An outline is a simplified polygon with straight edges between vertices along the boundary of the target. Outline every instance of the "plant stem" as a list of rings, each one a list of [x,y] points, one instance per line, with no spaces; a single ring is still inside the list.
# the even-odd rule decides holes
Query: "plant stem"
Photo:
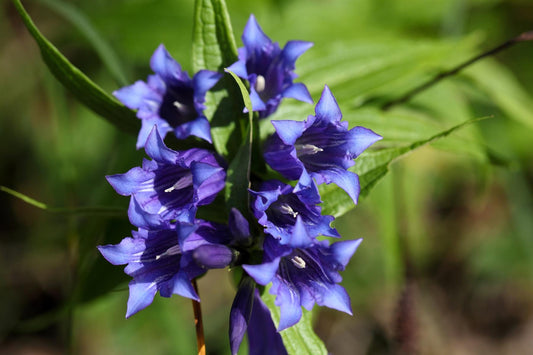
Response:
[[[197,341],[198,355],[206,355],[205,340],[203,328],[203,323],[202,319],[201,306],[199,302],[195,300],[192,300],[193,309],[195,321],[195,325]],[[199,295],[197,283],[196,279],[192,279],[192,284],[197,294]]]
[[[382,107],[383,110],[387,110],[392,107],[406,102],[419,93],[431,87],[447,77],[457,74],[458,72],[481,59],[493,55],[510,47],[518,43],[526,41],[533,41],[533,31],[525,32],[495,47],[468,60],[450,70],[444,71],[438,74],[428,81],[414,88],[402,96],[398,98],[385,103]]]

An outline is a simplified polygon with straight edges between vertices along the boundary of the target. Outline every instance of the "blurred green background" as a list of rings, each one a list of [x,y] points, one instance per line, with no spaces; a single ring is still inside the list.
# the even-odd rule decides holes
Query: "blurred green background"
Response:
[[[533,337],[533,67],[533,43],[522,43],[474,66],[415,97],[412,101],[384,112],[379,107],[430,77],[533,27],[533,3],[529,0],[275,0],[254,1],[227,0],[237,42],[250,13],[254,14],[267,34],[282,45],[291,38],[312,41],[316,45],[298,61],[296,71],[317,100],[325,83],[330,86],[349,122],[369,127],[385,137],[377,148],[408,144],[474,117],[492,116],[446,139],[420,149],[393,164],[390,172],[355,209],[337,220],[335,225],[345,238],[365,238],[343,275],[343,283],[351,297],[355,317],[322,308],[316,315],[316,330],[332,354],[386,354],[399,352],[429,354],[529,354]],[[128,277],[97,255],[96,245],[119,242],[131,230],[126,214],[128,199],[116,195],[103,176],[122,172],[140,163],[144,152],[134,150],[135,137],[124,134],[79,104],[54,78],[43,63],[38,50],[11,3],[5,0],[0,6],[0,183],[53,206],[72,208],[82,206],[115,206],[125,211],[114,216],[50,214],[0,192],[0,354],[194,354],[196,345],[190,301],[179,297],[159,298],[147,309],[125,321]],[[162,42],[186,70],[190,68],[194,0],[36,1],[22,1],[38,27],[73,63],[109,92],[148,75],[148,61],[154,49]],[[211,272],[199,281],[208,354],[228,354],[227,322],[234,291],[227,270]],[[288,101],[277,116],[299,113],[298,120],[313,110]]]

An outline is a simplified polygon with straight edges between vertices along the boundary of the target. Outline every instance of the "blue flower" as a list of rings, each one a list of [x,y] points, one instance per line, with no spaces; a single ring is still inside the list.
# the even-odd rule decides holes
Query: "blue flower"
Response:
[[[157,125],[160,135],[164,138],[168,132],[173,132],[177,138],[183,139],[191,135],[201,138],[211,143],[210,127],[208,121],[203,114],[206,92],[216,84],[222,75],[211,71],[204,70],[197,72],[191,80],[189,76],[171,56],[162,44],[156,50],[151,58],[150,65],[155,74],[148,77],[147,82],[137,81],[132,85],[121,88],[113,93],[123,104],[129,108],[138,110],[136,116],[142,120],[142,127],[138,136],[137,149],[144,147],[146,140],[154,125]]]
[[[313,45],[309,42],[299,41],[288,41],[282,51],[277,42],[273,42],[263,32],[253,15],[251,15],[243,32],[242,39],[244,47],[239,48],[239,60],[228,68],[242,78],[250,82],[251,90],[250,94],[253,110],[260,112],[260,117],[264,118],[275,112],[282,98],[291,98],[310,103],[314,103],[306,87],[301,83],[292,83],[297,76],[293,72],[297,58]]]
[[[331,216],[323,216],[321,213],[321,207],[317,205],[321,202],[317,187],[309,175],[304,172],[303,173],[295,188],[276,180],[265,181],[256,191],[250,191],[254,197],[252,205],[252,209],[259,224],[265,227],[265,232],[280,240],[281,244],[287,244],[289,240],[294,240],[294,230],[304,228],[306,232],[314,237],[321,235],[335,237],[341,237],[335,229],[330,227],[331,222],[335,219]]]
[[[278,330],[282,330],[295,324],[301,319],[302,313],[301,307],[311,310],[316,302],[319,306],[324,306],[352,314],[349,296],[344,288],[338,284],[342,279],[338,272],[343,270],[362,240],[339,241],[330,245],[328,240],[317,241],[309,235],[305,235],[305,230],[299,230],[294,237],[296,243],[289,241],[287,245],[280,244],[278,240],[267,235],[264,244],[264,259],[262,264],[254,265],[243,265],[244,270],[259,284],[266,285],[272,282],[270,293],[276,296],[275,304],[280,307],[280,319]],[[301,242],[307,239],[307,243]]]
[[[191,248],[187,245],[180,247],[176,230],[170,229],[151,231],[140,229],[136,232],[132,231],[132,237],[124,238],[119,244],[98,246],[100,252],[112,265],[127,265],[124,271],[133,278],[129,285],[129,296],[127,307],[126,317],[129,317],[151,304],[157,292],[164,297],[170,297],[173,293],[196,300],[200,300],[190,281],[206,271],[191,260]]]
[[[218,268],[224,268],[232,263],[238,255],[237,251],[228,245],[232,240],[228,226],[200,220],[196,220],[194,224],[180,223],[168,225],[166,229],[149,230],[140,228],[137,232],[133,231],[131,237],[124,238],[119,244],[99,246],[99,251],[109,262],[115,265],[127,264],[124,272],[134,278],[129,285],[130,292],[126,317],[130,316],[151,304],[158,290],[161,296],[166,297],[176,294],[199,301],[199,298],[191,284],[191,280],[202,274],[209,269]]]
[[[192,223],[198,206],[211,203],[219,191],[224,188],[226,175],[224,169],[220,166],[212,152],[201,149],[192,149],[185,151],[175,151],[167,148],[159,135],[158,130],[154,127],[148,137],[145,147],[146,154],[153,160],[144,160],[141,167],[136,167],[123,174],[112,175],[106,177],[109,182],[118,193],[125,196],[132,196],[128,213],[131,223],[137,227],[146,228],[152,228],[175,220]]]
[[[281,173],[284,177],[294,180],[299,178],[303,171],[307,171],[319,184],[333,182],[348,193],[356,204],[360,190],[358,176],[347,169],[355,164],[354,159],[371,145],[382,138],[372,131],[363,127],[354,127],[348,131],[348,122],[342,120],[342,115],[338,105],[329,88],[325,86],[321,97],[315,108],[315,116],[310,115],[306,121],[295,121],[291,120],[281,121],[271,121],[277,131],[266,144],[264,155],[266,162],[275,170]]]

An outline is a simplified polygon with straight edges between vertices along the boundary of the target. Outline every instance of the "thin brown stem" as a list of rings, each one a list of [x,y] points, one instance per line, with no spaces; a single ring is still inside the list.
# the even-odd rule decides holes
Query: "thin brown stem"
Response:
[[[470,59],[450,70],[444,71],[438,74],[428,81],[414,88],[402,96],[398,98],[385,103],[382,107],[383,110],[387,110],[394,106],[407,102],[413,97],[421,92],[426,90],[446,78],[456,74],[465,68],[478,61],[486,57],[493,55],[510,47],[518,43],[526,41],[533,41],[533,31],[529,31],[521,34],[493,48]]]
[[[206,355],[205,340],[203,328],[203,323],[201,310],[201,306],[199,302],[195,300],[192,300],[193,309],[195,321],[195,325],[197,341],[198,355]],[[192,279],[192,284],[197,294],[199,295],[197,283],[196,279]]]

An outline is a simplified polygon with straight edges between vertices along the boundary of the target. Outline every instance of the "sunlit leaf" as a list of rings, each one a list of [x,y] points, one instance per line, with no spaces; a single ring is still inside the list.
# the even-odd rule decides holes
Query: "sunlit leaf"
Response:
[[[246,123],[243,128],[245,129],[244,139],[234,158],[231,162],[228,168],[225,193],[228,206],[235,207],[243,213],[246,213],[250,205],[249,200],[250,175],[253,134],[253,118],[252,103],[247,90],[240,78],[226,68],[226,72],[230,74],[238,85],[244,104],[248,112],[248,121],[241,121]]]
[[[444,138],[454,132],[468,125],[481,120],[480,118],[475,118],[467,121],[425,139],[420,140],[406,146],[389,148],[373,151],[367,151],[362,154],[356,160],[356,165],[349,169],[358,174],[360,179],[360,197],[366,196],[378,181],[385,176],[388,171],[389,164],[396,159],[422,146],[437,140]],[[321,197],[323,201],[323,214],[336,216],[337,217],[342,215],[355,207],[352,200],[345,192],[333,185],[321,185],[320,188]]]
[[[204,69],[222,72],[227,67],[237,60],[237,49],[228,13],[224,0],[197,0],[195,7],[193,38],[193,68],[195,72]],[[231,160],[239,148],[241,141],[240,132],[236,129],[236,123],[243,117],[241,113],[243,109],[241,95],[230,77],[224,76],[212,90],[207,93],[204,112],[210,123],[213,142],[217,152]]]

